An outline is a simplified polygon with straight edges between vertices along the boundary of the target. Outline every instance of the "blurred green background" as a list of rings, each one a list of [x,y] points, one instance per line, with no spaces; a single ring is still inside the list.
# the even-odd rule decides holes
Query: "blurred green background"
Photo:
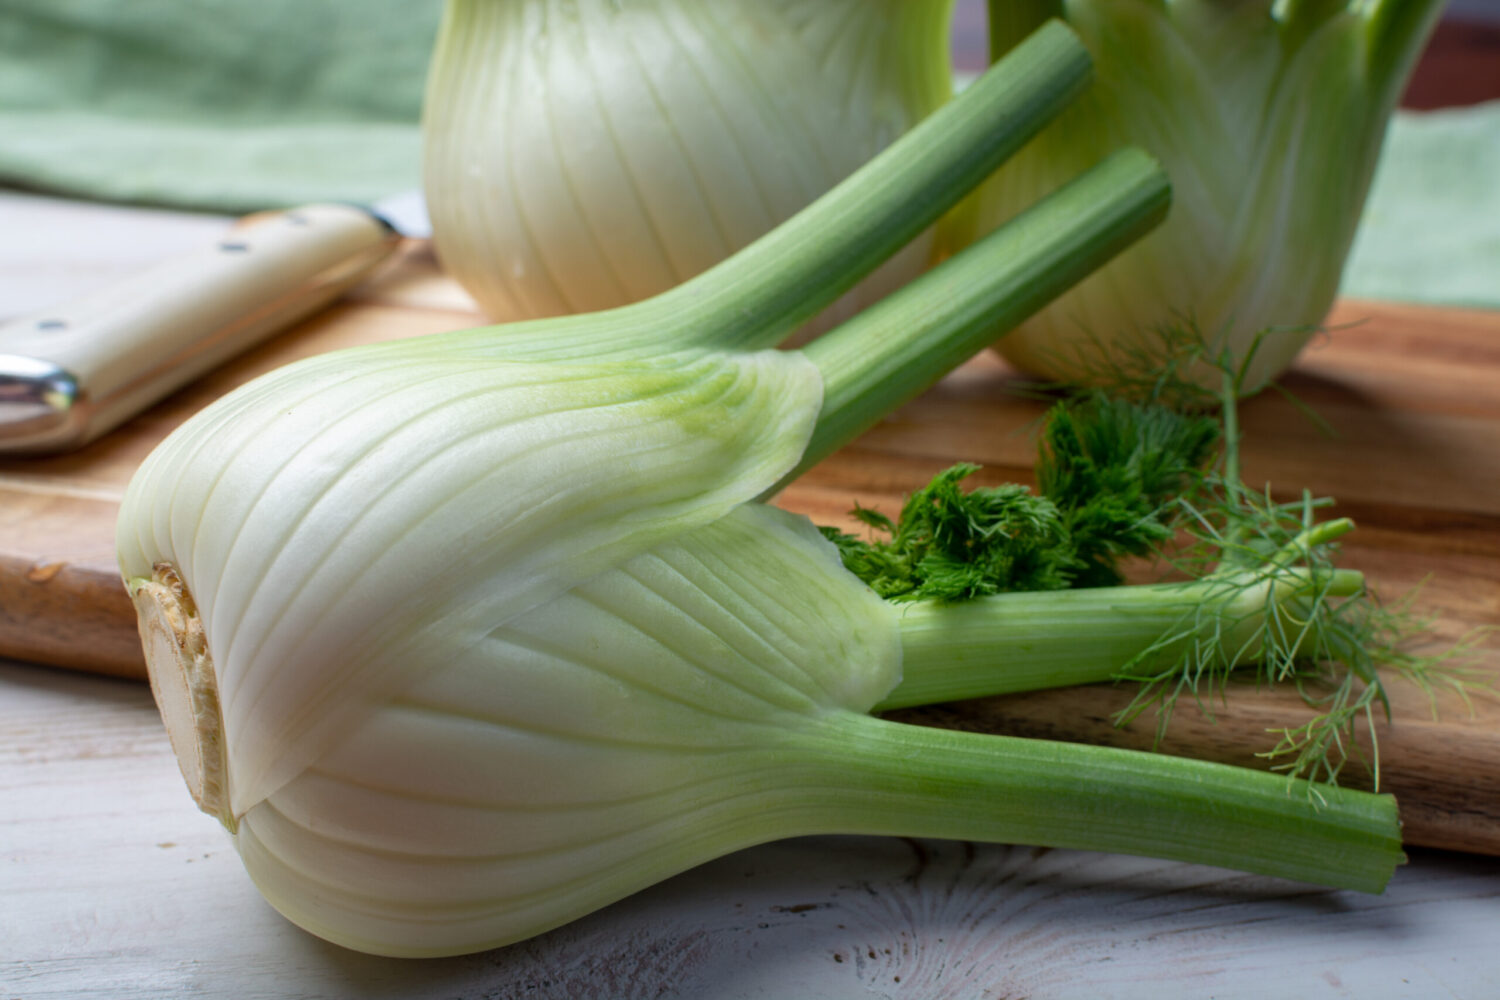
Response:
[[[425,71],[442,4],[436,0],[0,0],[0,183],[107,200],[233,211],[327,199],[369,200],[415,184],[420,168],[418,122]]]
[[[0,0],[0,185],[75,197],[236,213],[319,200],[371,201],[420,183],[419,112],[426,66],[442,5],[440,0]],[[1344,294],[1500,308],[1500,100],[1481,100],[1463,106],[1397,115],[1346,273]],[[1428,85],[1447,74],[1459,89],[1490,98],[1487,81],[1500,75],[1500,0],[1458,0],[1449,11],[1493,44],[1476,56],[1453,46],[1425,65]],[[953,29],[955,61],[961,73],[983,68],[984,44],[983,0],[957,0]]]

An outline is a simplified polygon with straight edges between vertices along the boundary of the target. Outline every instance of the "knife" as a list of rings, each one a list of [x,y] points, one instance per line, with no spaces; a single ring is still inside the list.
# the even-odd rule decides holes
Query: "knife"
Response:
[[[317,204],[249,217],[210,247],[164,263],[68,305],[29,314],[0,324],[0,455],[43,454],[72,450],[90,442],[163,397],[329,303],[362,279],[406,237],[424,238],[431,234],[420,192],[413,191],[371,205]]]

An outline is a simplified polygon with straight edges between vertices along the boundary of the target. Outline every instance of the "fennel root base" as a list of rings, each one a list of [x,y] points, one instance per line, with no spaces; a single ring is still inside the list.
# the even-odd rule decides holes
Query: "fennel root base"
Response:
[[[154,565],[152,579],[134,579],[127,584],[135,608],[152,692],[168,732],[171,745],[194,802],[233,832],[236,826],[229,804],[223,724],[213,663],[195,603],[173,567],[165,562]]]

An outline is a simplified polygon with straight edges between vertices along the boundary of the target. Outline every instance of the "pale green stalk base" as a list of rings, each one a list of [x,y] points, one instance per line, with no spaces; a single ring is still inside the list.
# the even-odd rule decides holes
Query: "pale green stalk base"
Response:
[[[902,725],[837,708],[778,736],[776,745],[712,755],[702,765],[722,778],[681,802],[670,796],[646,828],[599,846],[570,879],[528,893],[497,885],[494,900],[476,899],[464,905],[410,903],[392,911],[385,901],[307,893],[301,874],[285,865],[262,840],[261,825],[275,833],[276,818],[262,810],[248,816],[236,843],[265,898],[296,924],[340,945],[385,956],[430,957],[469,953],[513,943],[551,929],[694,866],[752,846],[799,835],[853,835],[924,837],[1112,852],[1216,866],[1330,887],[1379,893],[1403,859],[1395,801],[1389,797],[1331,788],[1317,800],[1298,791],[1302,783],[1284,777],[1206,762],[1114,749]],[[361,909],[356,922],[341,908],[352,903]],[[496,843],[497,858],[510,846]]]
[[[1149,674],[1180,659],[1190,647],[1223,651],[1226,668],[1256,662],[1262,651],[1259,641],[1268,600],[1293,596],[1319,586],[1328,597],[1347,596],[1359,592],[1364,582],[1356,571],[1339,571],[1319,577],[1303,571],[1281,570],[1272,581],[1237,582],[1233,575],[1189,583],[1004,594],[956,604],[918,602],[900,608],[904,677],[876,710],[1117,680],[1128,664],[1133,675]]]
[[[899,685],[877,706],[877,711],[1003,694],[1106,682],[1115,679],[1122,667],[1192,615],[1193,595],[1185,586],[1129,587],[999,595],[956,604],[917,602],[899,609],[903,651],[903,676]]]

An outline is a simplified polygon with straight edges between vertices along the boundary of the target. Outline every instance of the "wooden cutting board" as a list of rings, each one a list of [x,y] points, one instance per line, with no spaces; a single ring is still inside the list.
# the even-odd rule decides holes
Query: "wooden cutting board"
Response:
[[[1380,593],[1396,598],[1424,581],[1417,608],[1431,617],[1434,646],[1451,643],[1478,627],[1500,627],[1500,314],[1349,301],[1333,317],[1335,332],[1311,346],[1285,384],[1333,427],[1326,435],[1277,395],[1265,395],[1244,406],[1246,479],[1290,498],[1305,488],[1339,498],[1339,511],[1360,523],[1345,547],[1345,565],[1365,571]],[[440,273],[426,246],[412,243],[345,303],[288,333],[82,451],[62,457],[0,462],[0,655],[136,678],[145,676],[131,609],[116,575],[112,537],[118,501],[135,466],[170,429],[204,404],[261,372],[307,354],[364,342],[411,336],[483,323],[466,295]],[[903,495],[952,462],[981,462],[980,482],[1031,481],[1034,423],[1043,405],[1007,392],[1017,377],[988,354],[974,360],[787,490],[778,503],[824,523],[853,527],[847,513],[856,501],[895,514]],[[1409,843],[1500,854],[1500,700],[1438,698],[1435,711],[1421,692],[1396,681],[1393,721],[1379,725],[1383,789],[1397,793]],[[1131,697],[1126,687],[1100,686],[976,701],[900,713],[908,721],[1142,748],[1152,743],[1153,719],[1119,730],[1109,720]],[[1213,708],[1212,722],[1189,705],[1177,711],[1163,750],[1251,765],[1273,741],[1266,729],[1294,724],[1311,714],[1294,693],[1243,686]],[[1500,683],[1500,637],[1491,637],[1478,647],[1474,667]]]

